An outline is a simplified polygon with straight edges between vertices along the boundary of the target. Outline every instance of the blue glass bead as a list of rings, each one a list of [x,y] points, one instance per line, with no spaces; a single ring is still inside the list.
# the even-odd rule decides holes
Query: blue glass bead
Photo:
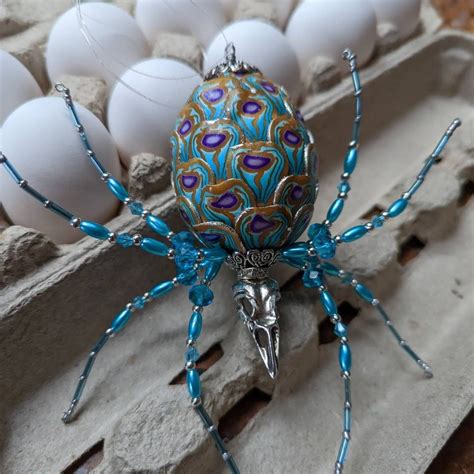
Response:
[[[343,438],[341,442],[341,444],[337,459],[337,462],[343,465],[345,461],[347,454],[349,446],[349,439],[345,438]]]
[[[348,181],[343,181],[338,185],[337,189],[338,187],[339,192],[343,192],[347,194],[351,189],[351,187]]]
[[[182,231],[172,236],[171,241],[173,245],[174,246],[178,246],[182,244],[189,244],[193,246],[194,246],[195,239],[194,238],[191,232],[187,231]]]
[[[201,394],[201,390],[200,377],[198,371],[195,369],[191,369],[187,371],[187,386],[189,394],[192,398],[199,398]]]
[[[144,250],[152,254],[159,256],[165,256],[169,253],[169,248],[163,243],[157,240],[150,238],[144,238],[141,242],[140,247]]]
[[[128,248],[133,246],[134,244],[133,237],[127,233],[123,233],[118,235],[116,240],[117,244],[125,248]]]
[[[342,371],[350,371],[352,363],[351,352],[349,345],[346,343],[342,343],[344,344],[340,344],[339,351],[339,361],[340,367]]]
[[[339,337],[343,337],[347,336],[347,328],[341,321],[337,322],[334,328],[334,333]]]
[[[128,322],[132,314],[132,312],[128,309],[126,309],[119,313],[113,321],[111,325],[111,328],[114,333],[117,333],[123,329]]]
[[[344,430],[350,432],[351,430],[351,409],[349,408],[345,408],[344,413]]]
[[[202,328],[202,313],[199,311],[194,311],[190,319],[188,329],[188,338],[190,339],[195,340],[200,336]]]
[[[282,252],[283,257],[293,259],[303,259],[306,257],[307,253],[307,243],[303,243],[299,242],[301,243],[296,243],[291,245],[291,246],[285,248]]]
[[[187,273],[181,273],[177,275],[177,278],[180,284],[187,286],[193,285],[196,281],[198,277],[198,274],[196,270],[192,270]]]
[[[109,177],[107,181],[107,185],[112,193],[114,194],[116,198],[122,201],[129,197],[127,190],[125,188],[119,181],[112,177]]]
[[[206,306],[210,305],[213,301],[214,296],[212,290],[206,285],[202,284],[200,285],[196,285],[192,287],[189,293],[189,298],[195,305],[200,306]]]
[[[405,209],[407,206],[408,202],[409,201],[403,198],[401,198],[392,203],[392,205],[388,208],[387,212],[389,217],[392,218],[396,217],[402,213]]]
[[[359,282],[355,287],[355,290],[361,298],[368,302],[372,302],[374,298],[372,294],[368,288]]]
[[[378,228],[382,227],[385,221],[385,217],[382,215],[377,215],[372,218],[371,222],[374,227],[374,228]]]
[[[94,238],[101,240],[106,240],[109,235],[109,230],[104,226],[100,224],[94,222],[88,221],[82,221],[79,226],[80,230],[86,234]]]
[[[216,262],[222,262],[227,258],[228,254],[224,249],[218,248],[206,248],[202,250],[202,251],[206,260]]]
[[[222,262],[214,262],[206,261],[202,263],[202,267],[204,268],[204,279],[207,281],[212,281],[217,275],[221,268],[222,264]]]
[[[157,298],[162,296],[170,292],[174,287],[173,281],[169,280],[161,283],[152,288],[149,293],[152,298]]]
[[[143,309],[146,303],[146,299],[144,297],[136,296],[132,301],[132,305],[137,309]]]
[[[186,273],[192,270],[196,262],[198,256],[198,252],[194,245],[194,238],[190,232],[183,231],[173,236],[171,239],[172,244],[175,251],[175,256],[174,258],[178,273]]]
[[[303,258],[298,259],[296,258],[291,258],[285,257],[281,255],[279,258],[280,261],[285,263],[296,268],[301,269],[305,264],[305,259]]]
[[[305,287],[312,288],[316,288],[324,284],[324,281],[322,272],[316,269],[308,269],[304,271],[302,280]]]
[[[328,259],[333,258],[336,252],[336,244],[329,231],[327,227],[321,224],[314,224],[309,227],[308,231],[308,235],[311,239],[313,245],[319,257],[324,259]]]
[[[358,155],[358,151],[357,148],[350,148],[347,153],[345,157],[344,164],[344,172],[351,174],[354,170],[357,164]]]
[[[341,198],[337,198],[332,204],[329,208],[327,214],[326,219],[331,223],[335,222],[340,215],[343,209],[344,205],[344,199]]]
[[[198,358],[199,360],[200,355],[198,351],[195,347],[190,347],[186,350],[185,355],[185,361],[188,362],[197,362]]]
[[[161,219],[157,217],[150,214],[146,217],[146,222],[151,229],[160,235],[166,237],[170,233],[170,229],[166,223]]]
[[[341,240],[346,243],[351,242],[360,238],[365,235],[368,231],[368,230],[365,226],[361,225],[357,226],[355,226],[345,231],[341,236]]]
[[[328,291],[322,291],[320,294],[320,300],[324,309],[326,313],[330,316],[337,314],[337,307],[335,301]]]
[[[345,284],[350,284],[352,282],[353,278],[353,274],[349,272],[350,273],[345,273],[342,278],[342,283]]]
[[[339,269],[335,266],[332,264],[328,262],[322,262],[320,265],[324,272],[325,272],[332,276],[338,276],[339,274]]]
[[[138,202],[133,201],[128,204],[128,208],[129,207],[131,213],[134,215],[141,216],[142,212],[143,214],[144,209],[142,204]]]

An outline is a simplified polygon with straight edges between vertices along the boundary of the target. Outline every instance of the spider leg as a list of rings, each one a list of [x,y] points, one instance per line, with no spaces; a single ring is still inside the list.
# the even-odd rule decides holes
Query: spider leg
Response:
[[[378,299],[375,298],[370,290],[363,284],[354,278],[352,274],[344,271],[327,262],[323,262],[320,266],[324,273],[331,276],[339,278],[343,284],[351,286],[359,298],[375,307],[380,317],[400,346],[416,363],[423,371],[426,377],[429,378],[433,377],[433,372],[429,365],[422,359],[417,354],[400,334]]]
[[[220,435],[215,424],[207,411],[203,405],[203,401],[201,395],[201,388],[200,375],[196,366],[196,362],[199,358],[199,354],[195,346],[201,333],[202,325],[202,315],[203,307],[212,304],[213,299],[213,295],[212,291],[209,287],[211,282],[217,275],[222,265],[222,261],[208,262],[204,270],[204,275],[199,284],[194,286],[190,291],[189,296],[190,300],[194,304],[188,327],[187,349],[185,356],[186,363],[185,363],[187,386],[189,394],[192,400],[192,406],[200,418],[206,430],[212,438],[219,453],[222,457],[229,470],[233,474],[241,474],[234,459],[226,447],[224,441]]]
[[[78,382],[68,409],[64,413],[61,420],[65,423],[71,422],[75,410],[80,400],[96,359],[100,351],[111,338],[126,326],[135,310],[142,310],[146,303],[165,295],[179,285],[178,277],[176,277],[171,280],[165,281],[155,286],[143,295],[135,297],[131,302],[127,304],[123,310],[116,315],[110,326],[99,339],[90,352],[86,363]]]
[[[334,326],[334,332],[340,341],[338,358],[344,386],[343,430],[340,445],[336,460],[334,474],[341,474],[348,452],[351,436],[352,411],[351,396],[351,372],[352,362],[351,349],[349,343],[347,327],[342,324],[340,315],[338,314],[336,302],[327,287],[323,272],[319,271],[309,277],[309,279],[305,277],[303,281],[306,287],[318,288],[320,301],[325,312]],[[305,273],[311,270],[306,269]]]
[[[172,257],[169,246],[160,241],[152,238],[144,237],[140,234],[131,235],[127,233],[117,234],[113,232],[106,226],[92,221],[82,220],[58,204],[48,198],[31,186],[22,176],[14,166],[2,152],[0,152],[0,162],[15,182],[26,192],[48,209],[70,223],[70,225],[89,236],[99,240],[107,240],[111,243],[115,243],[122,247],[127,248],[134,245],[147,252],[159,256],[167,256]],[[165,222],[161,219],[150,214],[149,211],[143,211],[142,215],[152,229],[171,240],[174,235]],[[124,193],[127,193],[120,183],[116,182],[122,187]]]
[[[386,220],[399,216],[406,208],[410,200],[422,184],[425,178],[431,169],[434,163],[440,160],[439,156],[455,131],[461,124],[460,119],[454,119],[430,155],[426,160],[415,180],[406,192],[402,194],[400,198],[396,200],[389,206],[387,210],[382,212],[374,217],[363,225],[358,225],[346,230],[340,235],[334,237],[336,243],[345,243],[352,242],[361,238],[374,229],[382,227]]]
[[[362,102],[361,97],[362,91],[356,59],[356,55],[351,50],[347,49],[344,52],[343,57],[349,64],[350,71],[353,85],[355,101],[355,115],[352,130],[351,139],[344,159],[343,172],[341,176],[341,181],[338,185],[339,192],[337,197],[329,207],[324,224],[329,227],[338,219],[342,212],[345,201],[351,188],[349,184],[349,180],[357,165],[358,152],[360,137],[360,124],[362,116]]]

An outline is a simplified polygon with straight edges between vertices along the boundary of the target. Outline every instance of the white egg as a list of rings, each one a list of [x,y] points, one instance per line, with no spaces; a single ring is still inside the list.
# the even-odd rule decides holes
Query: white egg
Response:
[[[147,152],[166,157],[171,156],[170,134],[175,124],[178,113],[202,78],[196,71],[186,64],[173,59],[155,58],[138,63],[130,70],[126,72],[115,86],[110,97],[108,107],[108,124],[110,132],[116,142],[122,161],[127,168],[130,163],[130,158],[138,153]]]
[[[235,44],[237,58],[257,67],[267,76],[277,83],[285,87],[293,100],[297,100],[301,90],[300,71],[296,54],[289,42],[282,32],[272,25],[261,20],[251,19],[232,23],[223,30],[224,35],[218,34],[210,45],[205,56],[204,65],[205,73],[224,59],[226,40]]]
[[[303,71],[307,62],[316,56],[323,56],[332,60],[340,67],[343,72],[347,71],[347,67],[342,58],[343,49],[349,48],[357,54],[359,66],[365,64],[371,57],[376,41],[376,19],[374,10],[369,0],[346,0],[342,1],[326,0],[307,0],[296,8],[289,20],[286,32],[287,37],[297,53],[300,65]]]
[[[97,2],[81,4],[81,13],[85,26],[85,30],[90,38],[90,45],[86,40],[80,29],[78,14],[75,6],[58,18],[51,31],[46,49],[46,61],[48,73],[52,82],[56,82],[62,75],[72,75],[93,76],[101,78],[111,84],[131,65],[148,55],[149,49],[145,38],[135,20],[123,10],[113,5]]]
[[[24,65],[13,56],[0,49],[0,69],[1,73],[0,88],[0,124],[3,123],[7,116],[23,103],[42,95],[41,89],[32,75]]]
[[[226,11],[223,4],[216,0],[137,0],[135,12],[135,17],[139,25],[147,38],[150,45],[155,43],[157,35],[161,32],[169,32],[189,34],[193,34],[196,38],[203,46],[207,46],[209,42],[223,26],[226,20]]]
[[[406,38],[414,32],[418,24],[421,4],[421,0],[370,0],[375,10],[378,23],[389,23],[396,27],[399,33],[401,39]]]
[[[115,215],[118,208],[118,201],[111,194],[86,155],[81,139],[71,121],[69,113],[62,98],[56,97],[44,97],[27,102],[14,111],[7,119],[2,128],[2,150],[23,177],[32,186],[45,196],[81,218],[103,223]],[[84,235],[70,226],[68,222],[46,209],[36,200],[18,187],[2,166],[0,170],[0,200],[13,223],[37,229],[45,233],[58,243],[69,243],[77,240]],[[92,147],[106,169],[115,176],[120,177],[120,162],[112,139],[104,126],[95,115],[80,105],[76,104],[77,111],[85,129]]]

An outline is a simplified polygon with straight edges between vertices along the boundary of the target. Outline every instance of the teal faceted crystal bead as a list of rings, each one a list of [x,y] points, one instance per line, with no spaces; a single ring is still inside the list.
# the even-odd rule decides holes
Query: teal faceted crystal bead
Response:
[[[378,228],[382,227],[385,221],[385,217],[382,215],[377,215],[372,218],[371,222],[374,227],[374,228]]]
[[[137,309],[143,309],[146,303],[146,299],[142,296],[136,296],[132,301],[132,305]]]
[[[198,358],[199,360],[200,355],[198,351],[195,347],[190,347],[186,350],[185,355],[185,361],[188,362],[197,362]]]
[[[305,287],[310,288],[316,288],[324,284],[324,279],[323,274],[320,270],[316,269],[308,269],[304,271],[302,280]]]
[[[200,285],[196,285],[192,287],[189,293],[189,298],[195,305],[200,306],[206,306],[210,305],[213,301],[214,296],[212,291],[207,285],[201,284]]]
[[[128,204],[128,205],[130,212],[134,215],[141,216],[144,210],[144,209],[142,204],[138,202],[133,201]]]
[[[193,270],[193,268],[197,260],[198,252],[194,245],[194,238],[190,232],[184,231],[174,235],[171,239],[172,245],[175,252],[174,260],[178,273],[187,273]]]
[[[328,259],[333,258],[336,252],[336,244],[330,233],[329,229],[325,226],[321,224],[314,224],[309,227],[308,231],[308,235],[310,238],[318,256],[324,259]]]
[[[338,321],[335,325],[334,329],[334,333],[339,337],[343,337],[347,336],[347,328],[342,322]]]
[[[338,188],[339,192],[343,192],[347,194],[351,189],[351,187],[348,181],[341,181],[343,182],[339,183]]]
[[[339,349],[339,361],[340,367],[342,371],[350,371],[352,363],[351,352],[349,345],[346,343],[341,343]]]
[[[190,271],[184,274],[184,272],[177,275],[177,280],[178,278],[179,283],[185,286],[190,286],[194,284],[197,280],[198,276],[198,274],[196,270],[192,270]]]
[[[201,394],[201,388],[200,377],[198,371],[195,369],[191,369],[187,371],[187,386],[189,394],[192,398],[199,398]]]
[[[121,247],[128,248],[133,246],[134,244],[133,237],[126,233],[122,233],[124,234],[119,234],[116,239],[117,244],[121,246]]]
[[[128,309],[126,309],[119,313],[113,321],[111,325],[111,328],[114,333],[118,333],[120,331],[125,327],[129,320],[132,314],[132,312]]]

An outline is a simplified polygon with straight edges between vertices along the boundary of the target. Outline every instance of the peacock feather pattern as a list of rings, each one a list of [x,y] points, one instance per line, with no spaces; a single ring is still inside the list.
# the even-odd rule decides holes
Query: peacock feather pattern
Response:
[[[295,241],[307,226],[312,215],[317,191],[316,160],[311,133],[306,128],[301,114],[290,102],[286,91],[255,71],[245,75],[229,71],[223,75],[207,81],[196,88],[179,116],[171,139],[173,152],[172,165],[173,172],[172,181],[181,215],[201,243],[208,247],[223,247],[231,251],[245,252],[250,249],[277,249]]]

